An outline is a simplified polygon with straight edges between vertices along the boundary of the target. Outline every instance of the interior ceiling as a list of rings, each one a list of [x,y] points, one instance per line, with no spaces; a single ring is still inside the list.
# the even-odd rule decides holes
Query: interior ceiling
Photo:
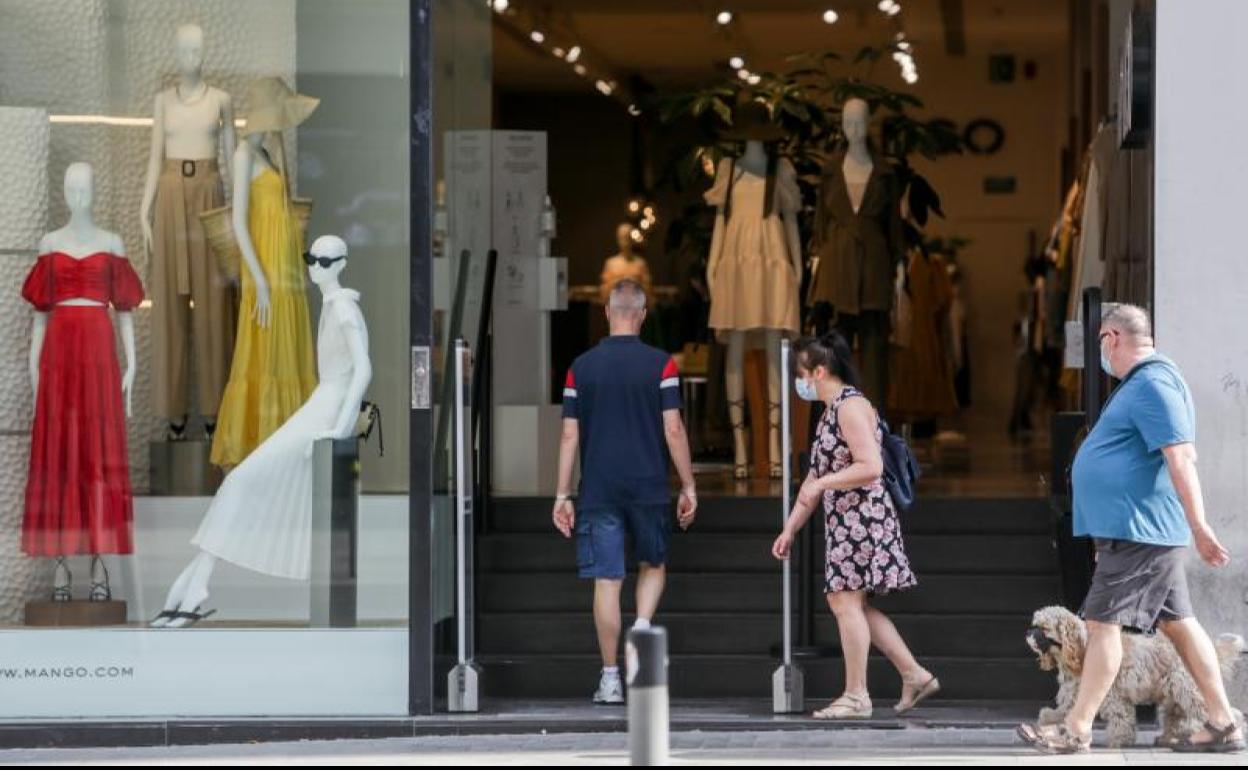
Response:
[[[712,81],[733,55],[740,55],[754,71],[782,71],[789,55],[809,51],[852,52],[865,45],[882,45],[893,38],[897,23],[879,11],[874,0],[726,0],[718,3],[690,0],[510,0],[519,14],[494,23],[495,85],[507,90],[585,90],[588,83],[549,51],[552,46],[582,45],[584,64],[623,79],[635,74],[660,87],[687,87]],[[904,10],[897,19],[913,44],[920,74],[925,53],[945,55],[947,43],[964,40],[969,55],[997,50],[1038,50],[1066,44],[1069,0],[897,0]],[[549,39],[544,51],[528,39],[520,19],[535,19]],[[722,9],[734,12],[734,22],[726,27],[715,24],[714,15]],[[832,26],[821,21],[824,10],[836,10],[840,19]],[[947,29],[947,19],[962,28]]]

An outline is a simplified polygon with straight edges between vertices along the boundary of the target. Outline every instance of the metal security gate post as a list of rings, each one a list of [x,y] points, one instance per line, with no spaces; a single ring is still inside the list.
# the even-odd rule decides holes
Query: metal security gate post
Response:
[[[792,570],[791,555],[782,562],[782,589],[783,593],[782,634],[783,662],[773,674],[773,713],[796,713],[804,711],[804,679],[802,669],[793,662]],[[790,341],[786,339],[781,342],[780,352],[782,472],[782,526],[786,524],[791,508],[792,477],[790,373],[792,353]]]
[[[473,499],[474,481],[472,472],[471,411],[472,358],[470,348],[462,339],[456,339],[454,354],[454,447],[456,515],[456,586],[457,664],[448,675],[448,710],[452,712],[476,712],[479,708],[479,673],[474,659],[472,619],[474,610],[472,584],[473,576],[471,538],[475,531],[473,524]]]

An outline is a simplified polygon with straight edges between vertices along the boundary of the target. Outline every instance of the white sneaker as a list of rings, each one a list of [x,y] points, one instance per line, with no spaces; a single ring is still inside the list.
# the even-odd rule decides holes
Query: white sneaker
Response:
[[[597,691],[593,694],[593,703],[599,705],[617,705],[624,704],[625,700],[622,682],[619,676],[609,676],[604,674],[601,678]]]

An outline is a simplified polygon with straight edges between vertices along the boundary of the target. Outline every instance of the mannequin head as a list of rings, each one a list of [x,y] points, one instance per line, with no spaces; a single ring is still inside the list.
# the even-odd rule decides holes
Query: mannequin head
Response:
[[[870,107],[863,99],[853,98],[845,103],[842,109],[842,131],[849,144],[858,146],[865,145],[868,135],[868,129],[870,117]]]
[[[646,295],[642,286],[636,281],[626,279],[618,282],[611,290],[606,311],[611,336],[639,334],[646,316]]]
[[[628,255],[632,253],[634,246],[631,235],[633,227],[628,223],[622,223],[617,226],[616,235],[617,248],[621,254]]]
[[[175,56],[180,73],[186,76],[195,76],[199,74],[203,63],[203,30],[196,24],[186,24],[178,27],[176,34]]]
[[[334,235],[325,235],[317,238],[312,245],[304,261],[312,260],[308,268],[310,279],[317,285],[321,287],[336,285],[340,274],[346,266],[348,251],[347,245],[343,239]],[[333,260],[328,266],[321,265],[320,259]]]
[[[77,216],[90,216],[93,199],[93,171],[91,166],[84,162],[75,162],[67,168],[64,181],[64,195],[66,203],[72,215]]]

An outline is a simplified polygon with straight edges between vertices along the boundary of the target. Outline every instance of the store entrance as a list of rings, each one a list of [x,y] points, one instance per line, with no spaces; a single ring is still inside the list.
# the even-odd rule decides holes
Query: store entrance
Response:
[[[654,2],[620,4],[581,0],[552,7],[521,1],[493,4],[494,130],[542,135],[553,257],[566,259],[567,301],[549,314],[544,390],[554,408],[572,362],[608,334],[603,304],[613,283],[629,278],[644,286],[650,303],[642,340],[671,354],[678,364],[700,500],[698,525],[673,539],[667,592],[658,615],[670,630],[678,695],[765,696],[781,630],[779,569],[769,550],[782,518],[780,469],[788,456],[797,479],[805,473],[819,418],[775,371],[779,339],[839,332],[853,348],[864,393],[911,445],[923,468],[918,504],[902,521],[922,587],[882,602],[917,651],[942,666],[960,698],[1046,699],[1052,688],[1019,640],[1033,609],[1062,601],[1051,504],[1064,481],[1050,435],[1056,414],[1080,408],[1081,359],[1066,350],[1080,322],[1078,296],[1105,258],[1083,233],[1089,196],[1089,148],[1108,112],[1109,21],[1075,4],[995,0],[955,2],[738,2],[724,10]],[[478,550],[479,648],[486,663],[487,694],[583,697],[600,667],[590,615],[591,585],[575,580],[575,549],[550,528],[556,443],[538,426],[537,456],[524,458],[526,473],[496,449],[487,530]],[[800,547],[798,642],[815,673],[815,694],[832,693],[841,668],[836,626],[821,597],[824,531],[817,520]],[[496,390],[494,440],[523,424]],[[792,444],[779,442],[782,388],[790,389]],[[872,659],[883,697],[896,693],[883,660]],[[498,290],[506,295],[508,266],[501,255]],[[633,582],[623,588],[628,619]]]

